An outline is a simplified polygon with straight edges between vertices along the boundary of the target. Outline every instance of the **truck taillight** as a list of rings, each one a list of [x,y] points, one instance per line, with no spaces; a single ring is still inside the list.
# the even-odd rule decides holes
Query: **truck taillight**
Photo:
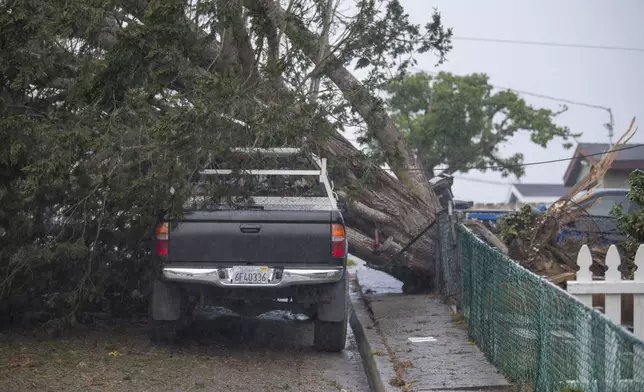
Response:
[[[155,245],[157,256],[168,256],[168,237],[169,229],[168,231],[169,226],[167,222],[162,222],[157,225],[155,230],[156,246]]]
[[[332,245],[331,252],[333,257],[344,257],[346,249],[345,248],[346,243],[345,230],[343,225],[339,224],[331,224]]]

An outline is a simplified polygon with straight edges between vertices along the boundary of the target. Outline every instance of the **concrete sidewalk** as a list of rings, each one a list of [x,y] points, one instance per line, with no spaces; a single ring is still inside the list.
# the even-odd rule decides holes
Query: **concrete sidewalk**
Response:
[[[469,343],[465,324],[455,320],[449,307],[436,296],[420,295],[402,295],[390,276],[365,268],[360,268],[354,271],[363,297],[354,297],[354,315],[352,325],[361,330],[365,337],[356,335],[359,347],[362,340],[367,340],[370,358],[363,358],[368,376],[380,378],[370,382],[372,390],[443,391],[513,391],[511,385],[486,359],[475,344]],[[417,338],[422,341],[411,342],[409,338]]]

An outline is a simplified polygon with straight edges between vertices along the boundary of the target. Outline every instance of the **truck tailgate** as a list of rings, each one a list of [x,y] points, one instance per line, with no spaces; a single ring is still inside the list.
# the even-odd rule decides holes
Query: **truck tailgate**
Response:
[[[330,211],[294,211],[221,210],[190,212],[179,221],[171,222],[169,235],[168,258],[170,263],[259,264],[271,265],[280,264],[332,264],[331,249],[331,223],[341,223],[341,217]]]

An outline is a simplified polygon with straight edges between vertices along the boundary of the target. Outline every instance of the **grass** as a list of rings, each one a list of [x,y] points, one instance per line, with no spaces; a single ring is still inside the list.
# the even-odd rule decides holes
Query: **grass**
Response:
[[[352,390],[343,388],[341,384],[339,382],[335,381],[330,381],[329,384],[331,387],[340,392],[352,392],[350,391]]]
[[[413,384],[405,382],[405,369],[411,368],[413,366],[411,361],[401,361],[395,360],[393,364],[394,366],[395,375],[390,380],[390,385],[395,387],[400,388],[405,391],[409,390]]]
[[[354,261],[352,258],[348,258],[347,261],[347,267],[356,265],[355,259]]]
[[[400,375],[394,375],[396,376],[392,376],[389,383],[391,386],[401,388],[405,386],[406,384],[402,377],[398,376]]]
[[[458,325],[463,325],[467,323],[467,321],[463,315],[459,312],[455,312],[457,313],[453,313],[451,318],[453,323],[457,324]]]

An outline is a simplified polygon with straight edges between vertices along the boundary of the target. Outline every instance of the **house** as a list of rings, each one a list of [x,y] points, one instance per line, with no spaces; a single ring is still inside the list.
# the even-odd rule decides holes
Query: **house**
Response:
[[[617,152],[617,156],[611,167],[599,181],[598,187],[603,188],[628,188],[628,177],[631,172],[636,169],[644,169],[644,144],[620,144],[614,149],[625,149],[622,151]],[[611,145],[607,143],[579,143],[575,151],[564,176],[564,185],[568,187],[572,186],[588,173],[592,164],[597,163],[601,158],[603,153],[609,150]]]
[[[548,204],[555,201],[565,194],[568,189],[564,184],[540,183],[517,183],[512,185],[509,194],[507,203],[511,205],[524,204]]]

